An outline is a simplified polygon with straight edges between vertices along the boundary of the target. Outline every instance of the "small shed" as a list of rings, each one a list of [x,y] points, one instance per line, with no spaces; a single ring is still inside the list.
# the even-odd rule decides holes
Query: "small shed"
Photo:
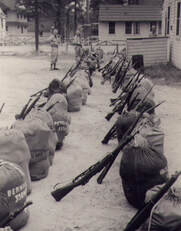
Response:
[[[166,37],[152,37],[148,38],[133,38],[127,39],[127,44],[126,42],[127,50],[127,55],[129,59],[135,60],[135,57],[142,57],[142,59],[144,66],[150,66],[156,64],[162,63],[165,64],[167,63],[169,59],[168,54],[168,38]]]

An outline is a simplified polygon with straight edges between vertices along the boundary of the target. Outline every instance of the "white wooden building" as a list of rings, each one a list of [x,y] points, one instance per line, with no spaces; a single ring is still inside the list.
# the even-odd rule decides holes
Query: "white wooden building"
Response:
[[[0,45],[4,45],[6,32],[6,17],[4,13],[0,7]]]
[[[16,7],[16,1],[14,0],[0,0],[0,8],[2,9],[6,16],[6,32],[7,30],[8,34],[12,34],[17,35],[27,33],[27,27],[28,23],[27,22],[27,18],[25,14],[22,13],[24,12],[17,12]]]
[[[122,5],[100,5],[99,10],[99,40],[105,40],[109,41],[116,40],[124,40],[128,38],[137,38],[155,36],[161,36],[162,28],[162,5],[160,4],[153,3],[153,0],[148,1],[144,0],[136,1],[139,4],[132,4]],[[161,1],[157,1],[157,3],[159,2]]]
[[[162,16],[163,32],[164,35],[169,37],[169,60],[177,67],[181,69],[181,0],[165,0],[163,6],[163,12]]]

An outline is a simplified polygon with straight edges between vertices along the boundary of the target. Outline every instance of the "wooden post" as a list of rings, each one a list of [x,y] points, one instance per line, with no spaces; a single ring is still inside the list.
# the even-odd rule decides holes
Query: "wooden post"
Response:
[[[35,48],[37,53],[39,49],[39,17],[38,4],[38,0],[35,0]]]

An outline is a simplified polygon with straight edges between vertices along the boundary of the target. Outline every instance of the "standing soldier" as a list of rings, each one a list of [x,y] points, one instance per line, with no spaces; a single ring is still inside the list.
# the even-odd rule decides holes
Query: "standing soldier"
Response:
[[[58,70],[58,68],[56,68],[56,64],[58,60],[58,48],[60,41],[60,36],[58,34],[58,30],[54,28],[53,27],[52,34],[49,39],[51,47],[51,61],[50,70]]]
[[[77,64],[80,60],[82,56],[83,51],[82,49],[81,38],[81,34],[79,30],[78,30],[75,35],[74,39],[75,51],[75,60]]]

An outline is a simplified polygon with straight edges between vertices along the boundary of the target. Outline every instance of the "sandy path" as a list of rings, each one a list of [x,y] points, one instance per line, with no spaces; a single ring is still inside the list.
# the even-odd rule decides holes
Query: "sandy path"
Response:
[[[61,151],[56,152],[53,166],[50,169],[47,179],[32,183],[33,188],[32,193],[28,198],[34,202],[30,209],[31,216],[27,225],[21,230],[30,231],[34,230],[43,231],[50,231],[89,230],[89,231],[106,230],[121,231],[135,212],[135,211],[127,202],[122,191],[120,178],[118,173],[121,154],[105,179],[103,185],[98,185],[96,181],[97,176],[93,177],[91,181],[84,187],[79,187],[74,190],[61,201],[57,203],[50,195],[54,185],[59,182],[64,184],[68,182],[73,178],[79,174],[91,165],[95,163],[116,147],[116,141],[111,141],[109,145],[102,145],[101,141],[107,131],[113,122],[108,123],[104,118],[109,109],[109,98],[112,96],[109,84],[102,86],[100,83],[100,77],[98,74],[95,78],[94,87],[90,96],[89,96],[87,105],[82,107],[81,112],[71,113],[72,122],[70,128],[70,134],[66,137],[64,146]],[[61,60],[58,66],[62,68],[62,72],[48,72],[49,62],[47,58],[42,58],[26,59],[11,57],[0,57],[0,83],[1,89],[0,102],[6,102],[5,108],[1,116],[1,126],[9,126],[14,120],[14,114],[19,112],[28,99],[29,95],[47,86],[51,79],[58,77],[67,70],[71,63],[70,60]],[[170,172],[181,169],[181,141],[181,91],[179,87],[156,86],[155,91],[157,101],[166,100],[168,101],[157,110],[162,119],[162,124],[166,134],[165,139],[165,153],[169,162]]]

